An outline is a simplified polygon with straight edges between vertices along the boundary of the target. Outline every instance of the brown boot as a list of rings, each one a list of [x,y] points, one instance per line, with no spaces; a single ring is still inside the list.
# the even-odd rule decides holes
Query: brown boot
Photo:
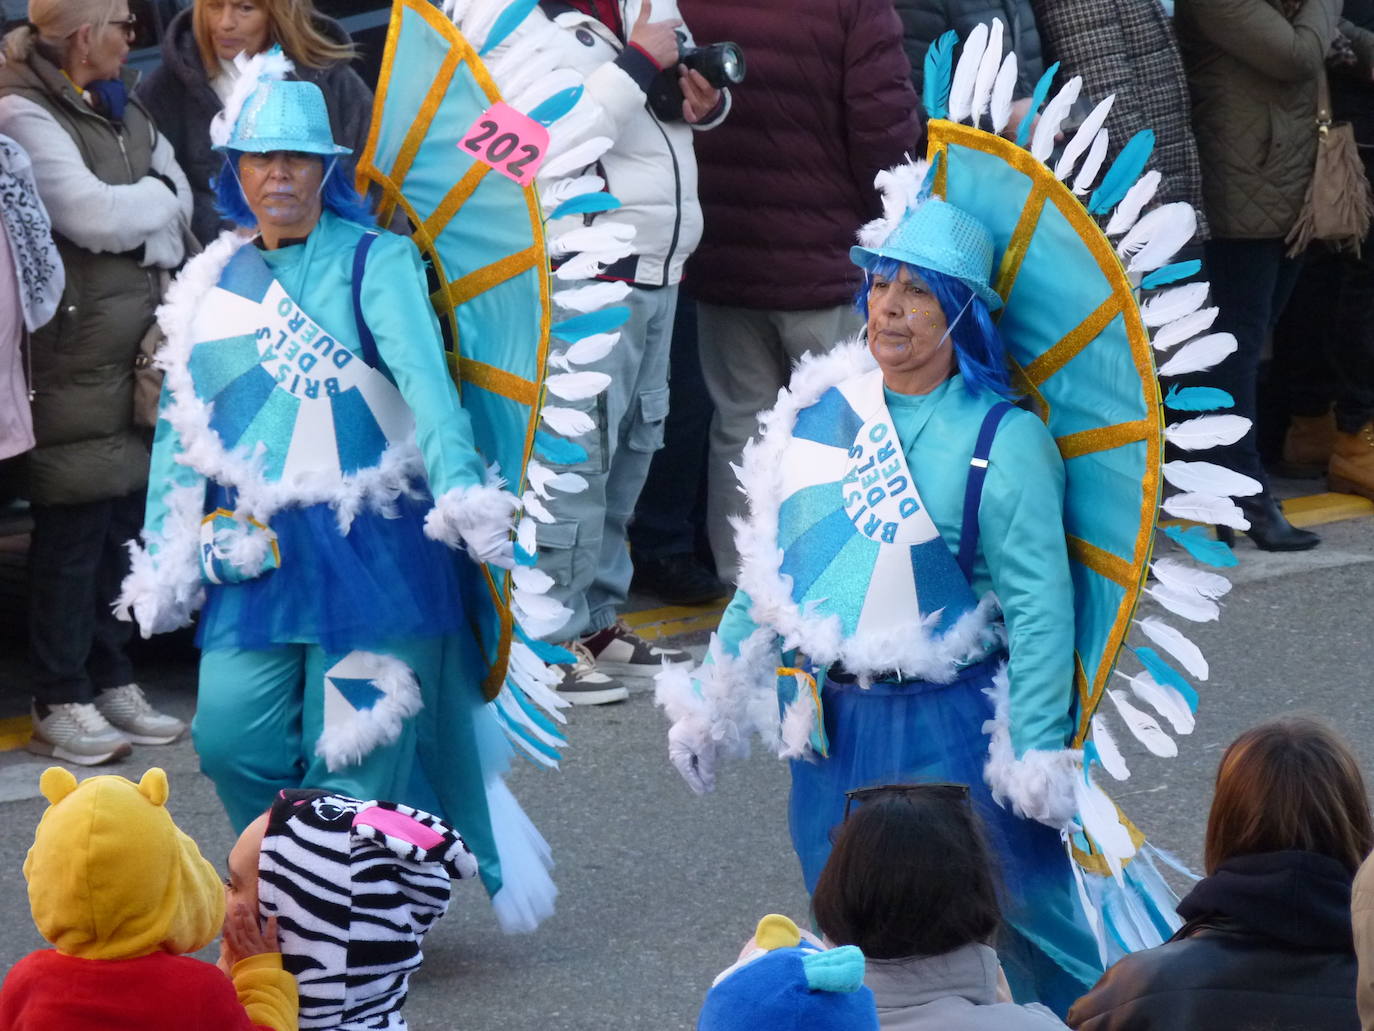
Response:
[[[1334,414],[1330,411],[1320,416],[1292,416],[1285,437],[1279,471],[1286,476],[1297,478],[1317,478],[1325,470],[1332,455],[1335,439],[1337,435]]]
[[[1334,434],[1334,446],[1328,470],[1328,484],[1332,491],[1355,494],[1374,500],[1374,422],[1368,422],[1356,433],[1350,434],[1338,432]]]

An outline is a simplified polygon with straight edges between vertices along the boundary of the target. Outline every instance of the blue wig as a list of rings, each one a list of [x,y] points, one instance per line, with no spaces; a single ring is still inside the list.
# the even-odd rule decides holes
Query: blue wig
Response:
[[[906,267],[911,275],[918,276],[928,284],[947,321],[954,322],[949,337],[966,390],[971,394],[987,392],[1006,398],[1014,398],[1004,344],[985,302],[961,281],[941,272],[899,262],[895,259],[881,258],[865,277],[854,303],[861,315],[867,315],[871,275],[875,273],[896,282],[901,268]]]
[[[238,165],[242,152],[231,150],[225,152],[225,164],[212,184],[215,191],[217,209],[223,218],[239,227],[252,228],[257,225],[257,220],[247,203],[237,176]],[[335,161],[326,174],[321,195],[322,208],[330,211],[344,219],[368,225],[375,224],[374,215],[340,169],[341,161]]]

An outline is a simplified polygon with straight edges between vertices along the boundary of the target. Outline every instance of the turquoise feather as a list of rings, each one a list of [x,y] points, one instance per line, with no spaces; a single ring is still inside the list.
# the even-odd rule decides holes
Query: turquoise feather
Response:
[[[924,60],[923,103],[928,118],[934,119],[948,117],[948,99],[951,86],[954,49],[958,41],[958,33],[949,29],[928,47]]]
[[[515,561],[518,564],[525,567],[534,567],[537,563],[537,557],[526,551],[518,543],[513,545]]]
[[[571,343],[591,335],[615,330],[628,319],[630,312],[628,307],[616,306],[574,317],[555,324],[551,332],[560,339]]]
[[[530,14],[537,5],[537,0],[514,0],[496,19],[478,55],[483,57],[514,31]]]
[[[1179,673],[1152,648],[1144,646],[1132,649],[1155,681],[1176,688],[1188,704],[1192,712],[1197,713],[1199,699],[1196,692],[1183,676]]]
[[[1190,278],[1198,273],[1202,266],[1200,260],[1190,260],[1166,265],[1147,275],[1143,280],[1141,285],[1145,289],[1151,289],[1171,283]]]
[[[1056,61],[1045,72],[1037,83],[1032,94],[1029,107],[1020,124],[1015,142],[1019,146],[1024,148],[1029,141],[1032,124],[1051,87],[1054,76],[1061,65]]]
[[[1155,135],[1152,130],[1146,129],[1139,132],[1129,140],[1108,171],[1090,200],[1088,211],[1093,214],[1103,214],[1115,207],[1140,177],[1154,149]]]
[[[620,202],[617,198],[607,193],[588,193],[573,197],[559,205],[548,217],[552,220],[571,215],[602,212],[616,209],[620,207]]]
[[[517,623],[515,627],[515,632],[522,642],[529,646],[542,661],[553,664],[570,663],[575,662],[575,656],[569,651],[559,646],[530,637]]]
[[[1176,411],[1213,411],[1234,408],[1234,397],[1225,390],[1209,387],[1180,387],[1176,385],[1171,387],[1164,399],[1164,404],[1169,408]]]
[[[588,452],[580,445],[539,430],[535,436],[535,445],[541,457],[550,462],[563,465],[572,465],[587,461]]]
[[[572,110],[584,92],[583,86],[579,85],[559,91],[535,106],[527,115],[544,126],[549,126]]]
[[[1205,530],[1199,527],[1184,528],[1169,526],[1163,528],[1164,533],[1172,540],[1184,548],[1196,560],[1218,568],[1236,567],[1238,561],[1231,548],[1223,542],[1212,539]]]

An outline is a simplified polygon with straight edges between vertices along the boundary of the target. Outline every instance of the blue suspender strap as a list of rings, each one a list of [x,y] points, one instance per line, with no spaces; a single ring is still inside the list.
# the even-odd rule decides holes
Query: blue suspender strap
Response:
[[[979,541],[980,532],[978,519],[983,489],[987,473],[989,456],[997,430],[1003,417],[1015,406],[1009,401],[999,401],[988,410],[981,426],[970,465],[965,494],[959,550],[956,560],[966,579],[971,583],[974,562]]]
[[[352,272],[352,297],[356,326],[364,360],[372,369],[379,369],[381,364],[375,340],[363,317],[361,301],[361,291],[367,255],[370,248],[379,234],[374,231],[363,234],[355,249]]]

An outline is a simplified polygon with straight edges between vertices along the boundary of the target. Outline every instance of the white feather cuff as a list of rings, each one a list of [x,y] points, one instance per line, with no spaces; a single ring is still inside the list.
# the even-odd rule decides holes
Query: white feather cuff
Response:
[[[1008,804],[1019,815],[1062,831],[1073,823],[1078,811],[1077,782],[1082,779],[1082,751],[1074,749],[1043,750],[1031,749],[1018,759],[1011,744],[1009,709],[1009,679],[1005,665],[997,672],[993,688],[989,690],[995,702],[995,717],[983,729],[990,734],[989,754],[984,773],[986,781],[995,799],[1002,804]]]
[[[511,536],[521,504],[517,497],[501,488],[499,479],[484,484],[453,488],[436,498],[434,508],[425,516],[424,531],[426,535],[451,547],[465,546],[474,561],[509,565],[512,552]]]
[[[706,731],[724,755],[740,757],[748,754],[749,736],[757,733],[769,747],[777,752],[782,746],[776,688],[777,638],[761,627],[742,642],[738,657],[727,654],[714,634],[709,645],[709,660],[689,674],[683,666],[666,666],[656,677],[656,701],[674,724],[684,719]]]
[[[203,485],[174,488],[167,495],[168,511],[160,534],[143,533],[143,545],[131,540],[127,544],[130,556],[130,570],[112,607],[118,619],[136,621],[144,638],[188,625],[204,598],[199,561],[199,528],[204,497]]]

